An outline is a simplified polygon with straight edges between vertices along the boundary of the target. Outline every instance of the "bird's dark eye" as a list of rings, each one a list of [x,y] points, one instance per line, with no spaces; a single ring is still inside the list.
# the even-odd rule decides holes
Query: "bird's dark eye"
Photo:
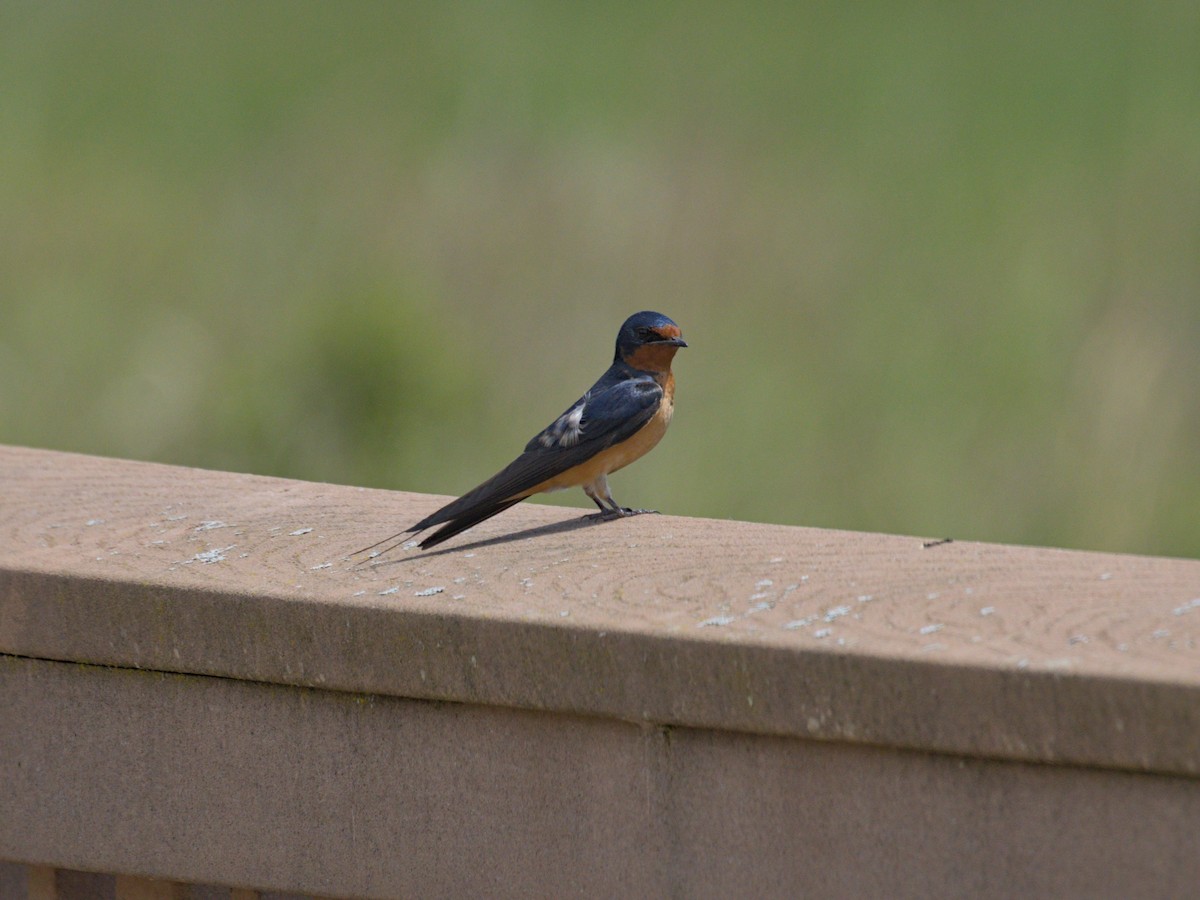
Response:
[[[657,341],[663,339],[661,335],[651,327],[643,326],[638,329],[638,334],[640,338],[646,341]]]

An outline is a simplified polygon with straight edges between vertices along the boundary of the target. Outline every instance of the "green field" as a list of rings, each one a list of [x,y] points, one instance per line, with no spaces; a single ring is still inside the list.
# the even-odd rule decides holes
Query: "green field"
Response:
[[[0,2],[0,442],[418,491],[458,494],[492,473],[602,372],[622,318],[645,307],[674,317],[692,346],[678,357],[676,423],[658,451],[612,480],[620,502],[679,514],[1200,557],[1200,5],[1193,3],[841,4],[509,4]],[[551,501],[591,505],[576,491]]]

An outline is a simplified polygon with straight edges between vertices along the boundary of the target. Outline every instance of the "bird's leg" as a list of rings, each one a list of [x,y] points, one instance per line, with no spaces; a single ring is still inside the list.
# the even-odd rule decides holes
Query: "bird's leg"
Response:
[[[584,515],[585,519],[596,521],[605,521],[624,516],[625,512],[614,504],[613,507],[606,506],[602,500],[585,487],[584,489],[600,509],[600,513]]]
[[[595,481],[583,487],[586,494],[596,503],[600,510],[599,514],[591,514],[585,517],[592,520],[602,521],[642,514],[655,514],[658,510],[640,509],[622,507],[615,501],[608,486],[606,476],[601,475]]]

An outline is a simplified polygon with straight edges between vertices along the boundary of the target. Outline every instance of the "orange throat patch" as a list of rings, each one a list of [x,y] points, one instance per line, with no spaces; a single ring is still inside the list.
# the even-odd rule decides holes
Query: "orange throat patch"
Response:
[[[635,369],[657,375],[662,374],[669,374],[672,361],[679,347],[671,344],[648,344],[640,347],[628,356],[624,358],[624,362]]]

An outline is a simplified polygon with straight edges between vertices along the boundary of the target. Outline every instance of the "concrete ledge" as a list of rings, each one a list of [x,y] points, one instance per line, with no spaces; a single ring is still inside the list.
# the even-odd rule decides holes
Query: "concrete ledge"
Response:
[[[571,511],[523,504],[432,553],[398,551],[363,565],[345,555],[432,511],[444,499],[0,447],[0,643],[2,780],[18,784],[16,816],[0,816],[0,858],[154,877],[345,895],[390,896],[441,882],[458,893],[524,885],[543,895],[583,884],[699,895],[794,884],[877,892],[879,872],[889,872],[889,894],[956,893],[1034,884],[1101,895],[1155,871],[1196,882],[1200,837],[1193,835],[1200,783],[1200,562],[966,543],[925,547],[921,539],[655,516],[587,526]],[[258,865],[236,853],[257,838]]]
[[[399,551],[366,565],[348,563],[345,554],[434,509],[444,499],[9,448],[1,449],[0,652],[23,656],[670,724],[858,742],[1031,761],[1066,762],[1186,774],[1200,773],[1200,562],[967,543],[925,548],[919,539],[661,516],[582,526],[573,512],[526,504],[486,523],[446,549],[427,554]]]

